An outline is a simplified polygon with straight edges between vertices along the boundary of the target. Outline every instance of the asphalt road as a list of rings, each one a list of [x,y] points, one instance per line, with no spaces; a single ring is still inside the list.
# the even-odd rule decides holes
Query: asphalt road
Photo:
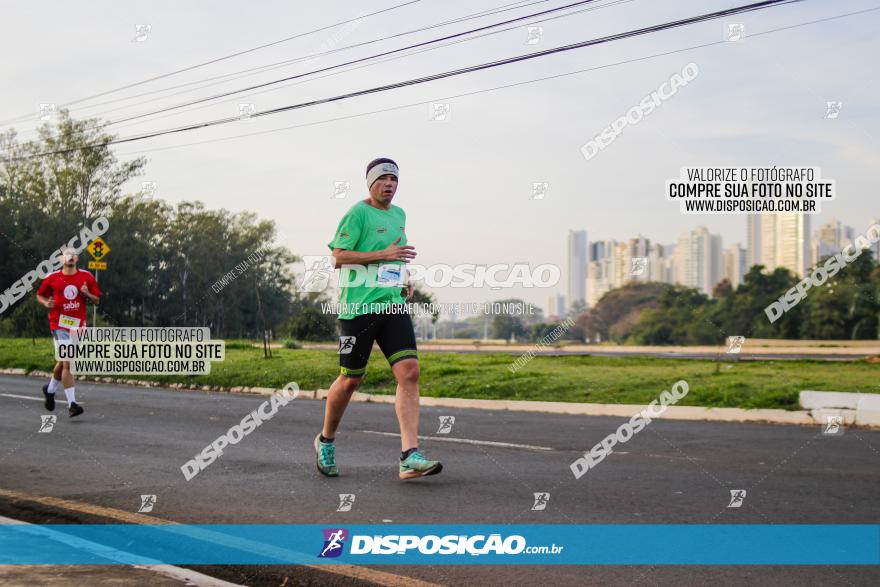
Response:
[[[880,523],[880,431],[851,429],[839,437],[821,435],[819,427],[662,421],[653,422],[579,481],[573,478],[568,464],[621,424],[622,418],[440,408],[422,409],[422,449],[445,464],[442,475],[405,483],[397,479],[396,462],[399,446],[392,406],[353,402],[336,441],[341,477],[331,480],[316,473],[311,443],[321,424],[323,401],[294,400],[189,482],[179,470],[184,463],[266,399],[256,396],[91,384],[77,385],[77,395],[87,412],[79,418],[68,420],[64,402],[55,409],[59,419],[51,433],[38,433],[43,408],[40,393],[41,379],[0,375],[0,489],[30,496],[49,496],[136,513],[143,493],[158,496],[152,516],[182,523],[519,523],[523,524],[678,523]],[[658,567],[384,566],[382,571],[442,584],[500,585],[547,583],[562,585],[606,584],[735,585],[755,580],[765,585],[880,584],[880,570],[874,567]],[[294,584],[353,584],[357,581],[304,568],[249,567],[233,569],[201,568],[203,572],[250,584],[279,584],[282,576],[294,577]],[[76,512],[0,497],[0,515],[20,516],[32,522],[100,521],[100,513]],[[742,508],[728,508],[731,488],[748,490]],[[340,492],[357,495],[351,512],[337,512]],[[548,508],[533,512],[534,492],[550,492]],[[439,416],[456,416],[451,433],[438,436]]]

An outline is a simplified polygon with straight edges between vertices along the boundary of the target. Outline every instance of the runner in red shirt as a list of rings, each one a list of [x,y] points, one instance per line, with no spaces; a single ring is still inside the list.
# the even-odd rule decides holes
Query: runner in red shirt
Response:
[[[92,273],[77,268],[78,257],[74,249],[68,248],[62,252],[63,268],[47,276],[43,281],[37,292],[37,300],[50,311],[48,315],[53,340],[70,340],[69,332],[86,326],[86,313],[87,299],[97,305],[102,293]],[[55,406],[55,394],[59,386],[63,386],[69,407],[69,418],[83,413],[83,408],[75,402],[74,377],[70,370],[69,361],[58,361],[54,367],[53,375],[48,384],[43,386],[46,410],[53,411]]]

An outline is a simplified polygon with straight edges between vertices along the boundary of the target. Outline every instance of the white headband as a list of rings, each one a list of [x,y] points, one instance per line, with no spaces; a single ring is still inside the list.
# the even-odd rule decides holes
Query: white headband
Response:
[[[378,164],[369,169],[366,177],[368,188],[368,190],[378,178],[384,175],[394,175],[397,179],[399,176],[399,168],[393,163],[386,162],[384,163]]]

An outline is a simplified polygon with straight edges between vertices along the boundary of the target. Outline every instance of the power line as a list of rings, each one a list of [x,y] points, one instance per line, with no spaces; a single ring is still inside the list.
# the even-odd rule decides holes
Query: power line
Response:
[[[235,72],[188,82],[131,96],[122,97],[95,104],[85,106],[82,108],[94,108],[118,102],[161,93],[190,86],[201,83],[222,80],[216,83],[222,83],[293,64],[364,46],[453,24],[518,9],[537,4],[545,3],[550,0],[538,0],[531,2],[520,1],[481,11],[453,19],[392,35],[312,54],[246,69]],[[195,89],[201,89],[215,84],[207,84]],[[186,92],[180,92],[171,95],[178,95]],[[130,105],[122,108],[130,108]]]
[[[377,60],[312,78],[284,84],[278,87],[251,93],[240,97],[242,99],[266,93],[280,90],[295,85],[303,84],[365,68],[422,53],[502,33],[518,28],[523,25],[511,25],[509,27],[487,32],[467,38],[458,39],[436,46],[422,48],[406,53]],[[635,1],[636,0],[610,0],[605,4],[583,8],[566,14],[551,16],[522,23],[526,25],[532,25],[570,17],[587,12],[603,9]],[[205,104],[155,117],[148,121],[132,122],[116,126],[117,129],[125,128],[203,109],[210,106]],[[469,16],[458,18],[458,20],[468,20]],[[541,0],[532,4],[542,3],[548,0]],[[528,4],[517,7],[521,8],[529,5]]]
[[[524,0],[508,4],[474,13],[432,25],[361,43],[276,63],[242,71],[246,72],[261,69],[266,71],[284,66],[285,63],[306,60],[355,47],[434,28],[457,22],[469,20],[545,2],[550,0],[539,0],[524,4]],[[309,82],[371,66],[397,59],[471,40],[472,39],[463,39],[435,47],[425,48],[408,53],[359,66],[290,84],[284,84],[278,89]],[[237,75],[239,72],[191,82],[127,97],[118,98],[97,104],[84,106],[90,108],[153,94],[212,80]],[[631,2],[635,0],[611,0],[607,4],[570,13],[574,15],[589,10],[606,8],[617,4]],[[102,117],[111,112],[130,108],[139,104],[132,104],[89,115],[91,117]],[[185,90],[167,96],[154,98],[140,103],[156,101],[194,90]],[[18,135],[21,137],[31,137],[37,133],[39,126]],[[495,32],[491,32],[471,37],[475,39],[510,30],[516,27],[511,27]],[[201,109],[209,106],[205,105],[184,110],[176,114],[180,114]],[[570,15],[554,17],[526,23],[531,24],[565,17]],[[207,84],[195,89],[199,89],[239,78],[233,77],[228,80]],[[135,122],[128,124],[122,124],[116,128],[124,128],[137,125],[142,123]],[[163,116],[157,116],[153,120],[166,118],[175,114],[167,114]],[[261,94],[272,90],[265,90],[261,92],[256,92],[247,96]],[[246,77],[253,74],[246,74],[240,77]]]
[[[473,37],[455,40],[436,46],[422,48],[402,55],[392,56],[372,62],[366,63],[312,78],[284,84],[278,87],[251,93],[240,97],[242,99],[284,89],[296,85],[307,83],[384,63],[422,53],[444,48],[457,44],[506,32],[518,28],[522,25],[512,25],[512,26],[494,31],[489,31]],[[524,23],[530,25],[566,18],[587,12],[611,7],[617,5],[631,2],[635,0],[613,0],[606,4],[584,8],[567,14],[552,16]],[[161,119],[203,109],[211,105],[198,105],[175,113],[169,113],[153,118],[148,121],[133,122],[116,126],[117,129],[125,128],[155,121]]]
[[[283,61],[210,78],[190,82],[131,96],[118,98],[100,103],[83,107],[90,108],[163,92],[204,82],[225,78],[229,78],[222,81],[204,84],[195,90],[223,83],[244,77],[283,67],[287,64],[315,58],[337,52],[435,28],[458,22],[470,20],[546,2],[550,0],[538,0],[526,3],[521,1],[474,13],[432,25],[368,41],[334,49],[323,52]],[[437,46],[414,51],[363,65],[291,84],[285,84],[281,87],[305,83],[397,59],[471,40],[481,38],[516,28],[512,26],[507,28],[474,36],[469,39],[462,39]],[[614,5],[635,1],[633,0],[610,0],[607,4],[591,8],[584,9],[565,15],[527,22],[523,24],[533,24],[565,17],[596,9],[603,9]],[[139,104],[128,105],[89,115],[91,117],[102,117],[111,112],[128,109]],[[194,90],[183,90],[163,97],[157,97],[140,103],[146,103],[164,99],[173,96],[189,92]],[[206,107],[206,106],[184,109],[181,113],[190,112]],[[131,124],[122,124],[116,128],[124,128],[140,124],[135,122]],[[40,127],[36,127],[26,132],[35,134]],[[154,120],[168,117],[174,114],[162,116],[157,116]],[[143,113],[143,117],[150,116],[150,113]],[[265,91],[255,93],[250,95],[265,93]],[[246,73],[252,71],[256,73]],[[127,119],[117,121],[122,122]]]
[[[653,26],[591,40],[486,63],[396,83],[358,91],[327,98],[272,109],[254,114],[254,118],[370,94],[427,82],[526,60],[630,37],[687,25],[702,21],[765,8],[777,4],[797,2],[801,0],[766,0],[752,4]],[[167,132],[178,132],[213,124],[210,122],[180,129],[173,129]],[[218,124],[228,121],[238,120],[238,116],[213,121]],[[146,136],[156,136],[153,132]]]
[[[68,106],[142,85],[189,71],[263,49],[317,33],[362,19],[398,9],[421,1],[423,0],[408,0],[408,1],[391,7],[315,29],[302,33],[267,43],[180,69],[119,87],[69,102],[62,106]],[[33,114],[28,114],[11,119],[0,121],[0,125],[5,125],[11,122],[28,119]]]
[[[765,9],[773,6],[798,2],[803,0],[766,0],[759,2],[634,30],[505,59],[490,62],[431,75],[326,98],[285,106],[254,114],[252,117],[270,116],[279,113],[386,91],[428,82],[554,54],[675,28],[728,16]],[[49,155],[62,154],[87,149],[138,141],[165,135],[179,133],[237,121],[239,117],[229,117],[221,119],[128,137],[80,147],[51,151],[10,159],[13,161]]]
[[[251,86],[237,90],[225,92],[196,100],[125,118],[110,122],[110,126],[120,123],[170,111],[184,107],[218,99],[288,81],[358,63],[445,41],[520,21],[590,3],[598,0],[580,0],[570,4],[527,15],[458,33],[414,44],[404,47],[353,60],[307,72]]]
[[[554,75],[536,78],[493,87],[385,108],[371,111],[272,129],[195,142],[122,153],[120,155],[129,156],[227,141],[319,125],[421,106],[441,100],[448,100],[482,94],[580,74],[685,52],[703,48],[730,44],[726,39],[668,51]],[[880,6],[868,9],[847,13],[750,34],[748,38],[753,38],[829,21],[880,10]]]

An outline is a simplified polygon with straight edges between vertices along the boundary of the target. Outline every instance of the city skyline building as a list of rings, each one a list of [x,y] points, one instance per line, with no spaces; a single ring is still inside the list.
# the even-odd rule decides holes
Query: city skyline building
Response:
[[[567,265],[568,269],[567,280],[567,300],[569,310],[579,303],[586,303],[587,295],[587,267],[588,263],[587,252],[588,243],[586,230],[569,230],[568,237],[568,250]]]
[[[676,281],[683,285],[697,289],[707,295],[711,295],[714,287],[721,279],[722,265],[722,240],[720,235],[710,233],[707,228],[701,226],[681,234],[676,251]]]
[[[722,252],[723,262],[723,269],[722,278],[728,280],[734,289],[740,285],[743,281],[744,277],[748,270],[746,251],[737,243],[726,249]]]

